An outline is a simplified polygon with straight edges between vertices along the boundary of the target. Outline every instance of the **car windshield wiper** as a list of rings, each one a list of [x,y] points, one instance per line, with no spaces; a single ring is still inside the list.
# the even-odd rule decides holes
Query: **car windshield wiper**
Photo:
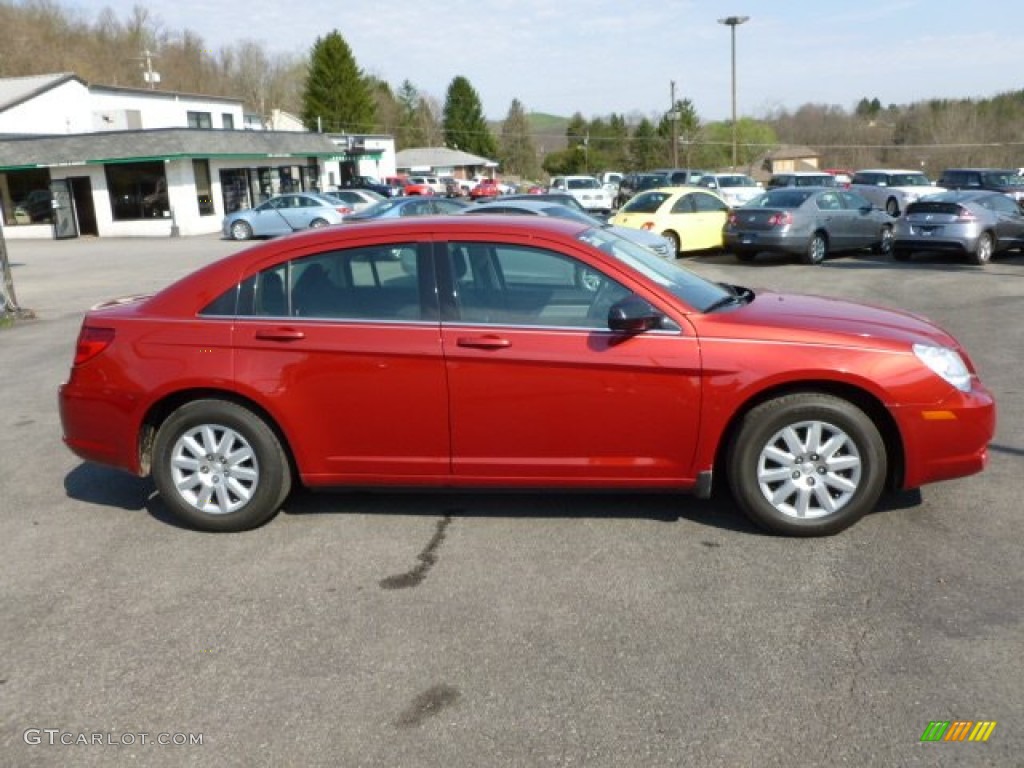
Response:
[[[739,304],[746,304],[753,300],[754,293],[748,288],[720,283],[723,288],[729,291],[728,295],[722,297],[715,301],[703,310],[703,313],[707,314],[722,308]]]

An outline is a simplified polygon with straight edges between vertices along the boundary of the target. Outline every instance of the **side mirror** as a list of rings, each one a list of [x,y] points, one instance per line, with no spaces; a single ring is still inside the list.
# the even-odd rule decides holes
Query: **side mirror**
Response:
[[[611,330],[631,334],[635,334],[661,327],[664,316],[650,304],[638,296],[631,295],[613,304],[609,310],[608,317],[608,325]]]

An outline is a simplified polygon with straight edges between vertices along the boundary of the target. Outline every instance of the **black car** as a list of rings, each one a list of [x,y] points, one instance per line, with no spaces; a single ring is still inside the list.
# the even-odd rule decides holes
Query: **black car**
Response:
[[[345,180],[340,186],[343,188],[366,189],[374,192],[385,197],[395,197],[404,195],[404,190],[400,187],[387,184],[371,176],[358,176],[351,179]]]
[[[626,175],[620,183],[615,202],[617,208],[622,206],[638,193],[645,190],[672,185],[665,172],[647,172],[645,173],[631,173]]]
[[[984,190],[1001,192],[1015,200],[1024,211],[1024,179],[1016,169],[986,168],[952,168],[944,171],[937,182],[937,186],[950,190]]]
[[[556,203],[589,215],[591,213],[573,196],[566,193],[527,193],[523,194],[517,194],[503,195],[498,198],[486,198],[478,201],[480,205],[486,205],[498,201],[504,202],[514,200]]]

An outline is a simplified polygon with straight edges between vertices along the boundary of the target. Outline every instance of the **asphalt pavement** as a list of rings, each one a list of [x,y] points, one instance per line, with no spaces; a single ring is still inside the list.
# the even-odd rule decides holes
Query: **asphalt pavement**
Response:
[[[899,264],[867,254],[835,258],[816,268],[766,255],[746,265],[723,253],[683,260],[705,276],[745,285],[842,296],[924,313],[963,341],[999,403],[999,426],[985,473],[900,495],[838,537],[805,540],[774,537],[751,527],[724,496],[706,502],[675,494],[295,493],[280,516],[252,533],[219,535],[188,531],[172,521],[150,482],[81,462],[62,446],[55,392],[67,373],[83,311],[113,296],[149,291],[244,245],[209,237],[157,240],[7,241],[18,299],[38,317],[0,332],[0,764],[14,766],[617,766],[1019,766],[1024,764],[1024,642],[1020,481],[1024,467],[1024,333],[1024,257],[1015,254],[979,269],[942,255]],[[987,742],[921,742],[932,721],[996,722]]]

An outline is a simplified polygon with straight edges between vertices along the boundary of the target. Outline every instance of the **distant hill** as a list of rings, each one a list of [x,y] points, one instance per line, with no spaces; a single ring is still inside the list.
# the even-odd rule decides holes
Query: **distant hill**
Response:
[[[567,145],[566,130],[569,123],[569,118],[543,113],[532,112],[526,115],[534,145],[540,152],[544,154],[565,149]],[[495,136],[500,136],[503,121],[492,121],[488,125]]]

